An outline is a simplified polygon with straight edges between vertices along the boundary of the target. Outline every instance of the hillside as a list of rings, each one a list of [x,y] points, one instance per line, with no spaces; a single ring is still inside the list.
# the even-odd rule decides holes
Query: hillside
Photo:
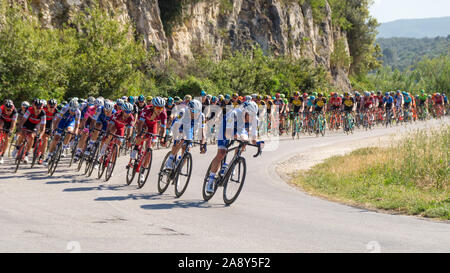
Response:
[[[427,38],[415,39],[417,38],[381,38],[377,39],[377,42],[381,47],[383,55],[381,59],[383,61],[383,65],[391,67],[403,71],[422,60],[424,58],[434,58],[439,57],[443,54],[446,55],[450,54],[450,35],[445,37]]]
[[[378,28],[379,33],[377,38],[404,37],[413,38],[422,38],[427,37],[431,38],[439,36],[445,36],[450,35],[450,17],[444,17],[440,18],[416,19],[406,19],[398,20],[391,22],[381,24]]]

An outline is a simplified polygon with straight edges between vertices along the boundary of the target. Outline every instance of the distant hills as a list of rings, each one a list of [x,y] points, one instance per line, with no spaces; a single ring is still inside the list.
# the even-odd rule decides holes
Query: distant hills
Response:
[[[445,36],[450,35],[450,17],[443,17],[439,18],[417,19],[403,19],[381,24],[378,29],[379,33],[377,38],[403,37],[414,38],[423,38],[427,37],[431,38],[439,36]]]

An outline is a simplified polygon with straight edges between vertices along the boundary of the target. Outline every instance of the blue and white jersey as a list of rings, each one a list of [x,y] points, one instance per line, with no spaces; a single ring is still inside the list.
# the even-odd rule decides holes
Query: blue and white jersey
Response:
[[[76,124],[79,124],[81,116],[81,112],[78,108],[73,115],[71,115],[69,109],[69,105],[66,105],[57,116],[58,118],[66,120],[69,119],[74,119]]]
[[[101,123],[109,122],[110,118],[116,113],[116,110],[114,109],[112,110],[112,114],[108,117],[107,115],[106,117],[105,111],[103,106],[99,106],[101,107],[98,107],[96,112],[94,116],[93,115],[93,120],[97,121],[98,122],[103,122]]]
[[[199,113],[195,114],[195,118],[191,118],[191,115],[188,108],[184,108],[177,112],[178,113],[172,124],[172,128],[171,129],[175,139],[176,140],[184,139],[185,140],[194,140],[194,136],[200,136],[196,138],[201,140],[201,131],[205,126],[206,121],[204,113]]]

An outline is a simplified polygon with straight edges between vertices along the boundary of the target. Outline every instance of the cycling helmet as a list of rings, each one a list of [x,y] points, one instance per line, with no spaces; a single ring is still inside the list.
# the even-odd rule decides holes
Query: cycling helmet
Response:
[[[48,101],[48,105],[51,107],[55,107],[57,104],[57,100],[55,99],[51,99]]]
[[[105,111],[109,111],[108,112],[113,110],[114,108],[114,103],[110,101],[105,101],[104,107]]]
[[[238,93],[233,93],[232,96],[233,99],[235,99],[239,97]]]
[[[207,95],[205,91],[203,89],[201,92],[201,97],[203,97]]]
[[[300,92],[296,91],[293,93],[293,96],[300,96]]]
[[[38,108],[36,109],[41,109],[43,107],[43,103],[42,100],[38,99],[35,99],[33,102],[33,104]]]
[[[188,101],[192,100],[192,96],[191,95],[187,95],[184,97],[184,101]]]
[[[116,103],[120,108],[124,103],[125,102],[121,99],[117,99],[116,102]]]
[[[23,107],[24,107],[28,108],[30,105],[28,101],[23,101],[21,105]]]
[[[243,104],[244,111],[252,115],[256,115],[258,111],[258,106],[255,102],[251,101],[245,101]]]
[[[188,106],[191,111],[191,112],[196,113],[197,113],[201,112],[202,108],[202,106],[201,102],[195,99],[190,101],[189,100]]]
[[[150,103],[153,99],[153,97],[151,96],[150,96],[146,97],[147,104],[148,103]]]
[[[170,96],[167,100],[167,105],[172,105],[174,103],[174,99],[171,97]]]
[[[285,94],[282,93],[280,96],[283,100],[285,98]]]
[[[256,94],[252,94],[251,97],[254,101],[256,99],[258,95]]]
[[[126,102],[128,98],[126,97],[128,96],[122,96],[121,99],[125,102]]]
[[[133,96],[129,96],[128,98],[128,102],[132,104],[135,102],[135,98]]]
[[[94,105],[95,101],[95,98],[91,96],[89,98],[88,96],[87,103],[89,106],[90,106]],[[80,103],[79,100],[78,102]]]
[[[122,106],[121,108],[124,112],[129,113],[131,113],[133,110],[133,105],[131,103],[127,102],[125,102]]]
[[[276,93],[275,96],[276,97],[280,97],[281,94],[280,93]]]
[[[69,106],[69,110],[75,112],[73,111],[77,111],[79,109],[79,105],[78,100],[74,100],[74,99],[70,101]]]
[[[324,95],[321,93],[316,94],[319,96],[317,97],[322,97]]]
[[[155,97],[152,101],[152,105],[156,107],[163,107],[165,106],[165,102],[163,98],[159,97]]]
[[[364,93],[365,96],[370,96],[370,92],[366,91]]]
[[[318,94],[317,92],[313,92],[312,94],[315,98]]]
[[[310,96],[309,99],[311,100],[315,100],[315,96]]]
[[[223,101],[225,99],[223,95],[219,95],[218,97],[219,101]]]
[[[438,97],[442,95],[440,93],[436,93],[437,98]]]
[[[387,92],[386,91],[385,96],[389,96],[390,94],[391,93]]]
[[[14,109],[14,105],[12,100],[7,99],[4,104],[6,108],[10,109]]]
[[[349,92],[345,92],[344,95],[345,96],[349,96],[350,95]]]
[[[179,96],[175,96],[174,98],[174,102],[177,103],[181,102],[181,98]]]
[[[248,95],[246,96],[245,97],[245,101],[251,101],[252,100],[252,96]]]
[[[145,96],[144,95],[140,95],[138,98],[138,101],[141,102],[145,102]]]
[[[303,97],[306,98],[308,97],[308,93],[303,93]]]
[[[94,103],[95,106],[98,107],[103,106],[104,104],[104,103],[103,99],[99,98],[97,98]]]
[[[211,98],[211,103],[214,103],[218,101],[218,97],[214,96]]]
[[[43,107],[46,107],[47,105],[47,101],[42,99],[41,102]]]
[[[213,99],[212,98],[212,95],[209,94],[205,97],[209,100]]]
[[[230,100],[230,98],[231,98],[229,94],[226,94],[224,98],[226,100]]]

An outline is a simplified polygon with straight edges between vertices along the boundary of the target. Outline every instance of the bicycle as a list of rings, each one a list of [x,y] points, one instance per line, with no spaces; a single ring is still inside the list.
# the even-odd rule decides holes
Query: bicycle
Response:
[[[32,158],[31,168],[33,168],[37,160],[41,157],[42,153],[42,148],[41,148],[43,145],[43,139],[38,137],[39,136],[35,136],[33,148],[33,160]]]
[[[300,116],[300,112],[294,113],[295,112],[291,112],[291,115],[295,115],[294,120],[292,123],[292,139],[296,138],[295,137],[296,134],[298,140],[303,129],[303,121],[302,121]]]
[[[17,149],[18,150],[16,155],[15,162],[16,167],[15,168],[14,173],[16,173],[19,167],[21,162],[23,161],[27,150],[28,142],[28,136],[33,133],[37,131],[35,130],[32,131],[24,128],[22,130],[23,134],[24,132],[23,141],[21,145],[15,145],[15,146]]]
[[[247,141],[232,140],[227,149],[227,154],[233,150],[237,151],[233,157],[228,167],[224,172],[220,172],[216,175],[216,179],[214,181],[213,190],[212,194],[207,192],[207,186],[212,163],[210,165],[206,173],[203,185],[202,195],[205,201],[209,201],[215,194],[219,187],[223,187],[223,200],[226,205],[230,205],[235,202],[243,188],[246,176],[246,163],[245,158],[241,156],[244,146],[252,146],[258,148],[258,152],[253,156],[255,158],[261,155],[264,141],[260,141],[255,146]],[[238,147],[230,148],[235,141],[239,143]],[[234,188],[236,184],[238,189],[234,192],[229,190]],[[221,164],[222,167],[226,161],[226,155]]]
[[[345,114],[344,123],[344,131],[347,135],[351,133],[353,134],[354,132],[354,119],[351,113],[350,112],[346,112]]]
[[[63,144],[66,134],[70,134],[74,136],[76,135],[73,133],[71,133],[66,130],[64,130],[61,135],[56,147],[55,152],[49,161],[48,166],[48,174],[52,177],[54,173],[60,160],[63,150],[64,150],[63,145]]]
[[[175,189],[175,194],[177,198],[181,197],[186,190],[190,180],[192,171],[192,156],[190,152],[190,148],[191,144],[205,145],[204,146],[206,150],[206,143],[202,144],[194,141],[184,140],[184,145],[186,145],[186,148],[183,154],[176,159],[175,163],[172,169],[166,169],[166,163],[172,153],[170,152],[167,153],[162,163],[158,176],[158,190],[159,194],[163,194],[166,191],[170,184],[173,184]],[[185,177],[185,182],[180,182],[180,177]]]
[[[153,151],[151,146],[152,138],[155,137],[162,137],[148,132],[144,134],[146,141],[142,141],[138,148],[138,153],[135,160],[131,158],[128,164],[126,167],[127,171],[126,180],[127,185],[131,184],[134,178],[136,173],[138,173],[138,189],[142,188],[145,184],[148,178],[150,172],[153,156]],[[143,164],[145,160],[149,160],[148,168],[144,168]],[[150,146],[145,149],[143,149],[145,142],[149,143]],[[145,176],[144,180],[141,182],[141,176]]]
[[[119,143],[122,144],[125,138],[125,137],[114,134],[108,132],[105,134],[110,135],[114,136],[113,137],[109,143],[107,148],[105,154],[100,157],[98,161],[99,164],[101,164],[98,171],[98,179],[102,179],[103,173],[105,173],[105,181],[109,181],[113,173],[116,162],[120,148]],[[105,172],[106,169],[106,174]]]

